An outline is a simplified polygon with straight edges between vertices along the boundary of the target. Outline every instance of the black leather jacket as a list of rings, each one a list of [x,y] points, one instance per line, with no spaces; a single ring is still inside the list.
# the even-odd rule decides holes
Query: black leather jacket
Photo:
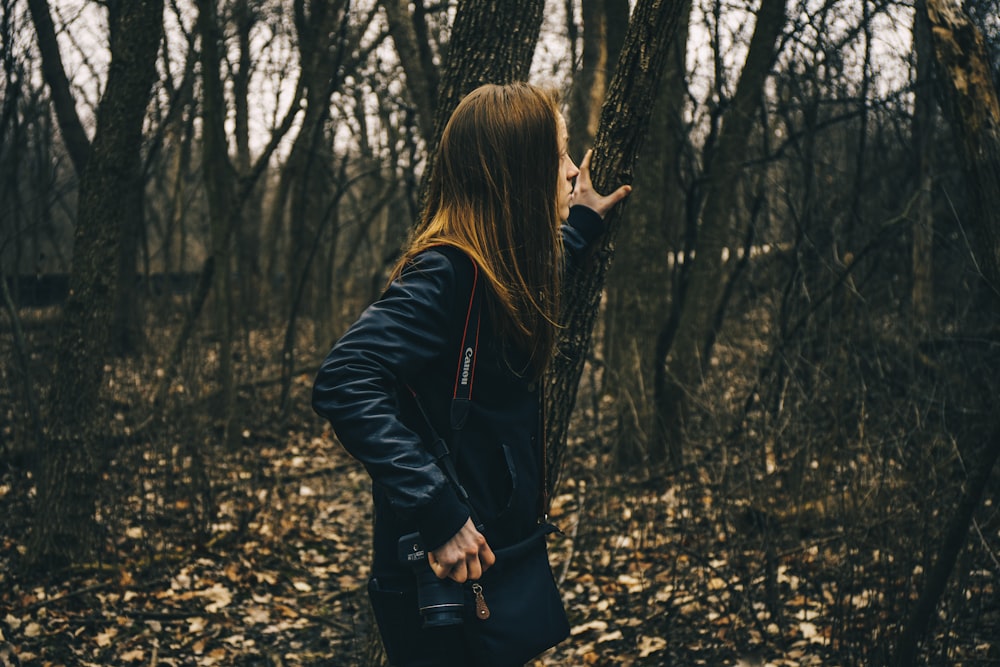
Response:
[[[542,482],[540,388],[512,370],[526,366],[524,352],[504,348],[491,322],[490,307],[483,306],[471,410],[457,443],[450,426],[449,414],[474,268],[462,251],[440,245],[419,254],[374,304],[370,305],[330,351],[316,376],[313,392],[314,411],[329,420],[345,449],[364,464],[372,479],[375,516],[375,571],[399,569],[395,562],[397,537],[419,529],[428,550],[437,548],[457,533],[471,514],[421,441],[427,430],[404,384],[420,396],[436,431],[449,443],[462,482],[468,491],[491,547],[498,548],[519,540],[535,526]],[[562,230],[567,260],[571,266],[603,231],[601,218],[587,207],[575,206]]]

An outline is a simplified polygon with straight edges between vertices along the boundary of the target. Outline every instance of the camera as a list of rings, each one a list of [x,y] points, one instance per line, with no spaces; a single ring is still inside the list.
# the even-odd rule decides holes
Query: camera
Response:
[[[465,602],[465,596],[463,586],[450,579],[439,579],[431,569],[419,532],[415,532],[400,537],[398,544],[398,557],[400,562],[411,567],[416,577],[418,607],[425,628],[444,627],[458,625],[463,622],[463,610]]]

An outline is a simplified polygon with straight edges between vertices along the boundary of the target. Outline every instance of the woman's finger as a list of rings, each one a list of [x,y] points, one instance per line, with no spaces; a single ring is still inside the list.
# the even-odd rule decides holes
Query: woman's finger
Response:
[[[495,555],[490,547],[488,543],[486,543],[480,552],[479,559],[483,567],[483,572],[495,563],[496,559]]]
[[[467,575],[470,580],[477,580],[481,578],[483,571],[479,556],[477,555],[467,561]]]
[[[436,558],[432,553],[428,553],[428,564],[435,575],[440,579],[447,578],[450,572],[450,568]]]
[[[468,578],[468,572],[466,564],[464,561],[459,561],[452,569],[447,576],[449,577],[458,583],[464,583]]]

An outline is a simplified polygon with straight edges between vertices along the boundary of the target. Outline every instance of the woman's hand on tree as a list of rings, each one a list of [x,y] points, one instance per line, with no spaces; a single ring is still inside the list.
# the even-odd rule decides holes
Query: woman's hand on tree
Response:
[[[603,219],[614,206],[628,196],[632,189],[630,185],[623,185],[608,195],[602,195],[594,190],[591,180],[590,167],[593,149],[589,149],[585,155],[579,167],[580,173],[577,177],[572,200],[572,205],[582,205],[592,209]]]

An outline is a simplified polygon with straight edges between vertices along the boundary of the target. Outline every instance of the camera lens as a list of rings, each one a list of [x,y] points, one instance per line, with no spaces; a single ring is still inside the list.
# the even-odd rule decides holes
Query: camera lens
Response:
[[[419,611],[423,620],[423,627],[428,628],[454,626],[462,623],[465,598],[464,590],[461,584],[449,579],[439,579],[431,569],[419,533],[411,533],[401,537],[398,542],[397,551],[399,562],[409,565],[415,574],[417,587],[417,599]]]
[[[428,566],[417,571],[417,594],[419,611],[423,619],[424,628],[444,627],[456,625],[463,623],[464,591],[461,585],[449,579],[440,579],[432,572]]]

